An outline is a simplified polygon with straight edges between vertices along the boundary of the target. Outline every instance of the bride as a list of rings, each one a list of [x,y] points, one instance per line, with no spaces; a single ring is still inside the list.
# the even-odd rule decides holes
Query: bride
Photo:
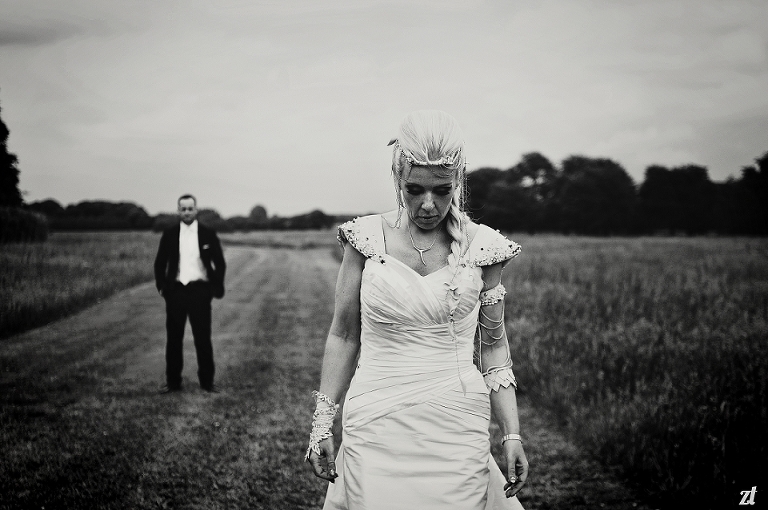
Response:
[[[516,497],[526,480],[529,469],[520,435],[513,370],[504,325],[504,288],[501,283],[502,267],[521,250],[519,246],[488,227],[471,222],[463,211],[466,160],[461,132],[454,118],[440,111],[417,111],[405,117],[393,146],[392,170],[399,209],[383,214],[357,218],[338,227],[344,253],[336,288],[334,317],[326,343],[319,391],[313,392],[316,402],[307,456],[316,476],[330,481],[324,509],[388,509],[523,509]],[[489,421],[493,413],[503,433],[507,480],[490,454]],[[343,393],[342,443],[336,456],[331,429]]]

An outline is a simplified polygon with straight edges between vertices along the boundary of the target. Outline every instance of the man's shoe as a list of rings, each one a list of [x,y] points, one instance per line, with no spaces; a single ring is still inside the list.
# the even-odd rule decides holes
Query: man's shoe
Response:
[[[166,394],[170,393],[179,392],[181,391],[181,386],[173,386],[166,384],[162,386],[161,387],[158,392],[160,394]]]
[[[220,393],[220,392],[219,388],[214,384],[209,385],[201,386],[201,388],[205,391],[209,393]]]

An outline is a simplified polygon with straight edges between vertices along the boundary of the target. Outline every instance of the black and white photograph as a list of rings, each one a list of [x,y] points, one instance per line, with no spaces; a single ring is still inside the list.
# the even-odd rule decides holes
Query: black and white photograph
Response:
[[[122,0],[0,0],[0,510],[117,509],[424,510],[647,510],[768,508],[768,3],[764,0],[287,0]]]

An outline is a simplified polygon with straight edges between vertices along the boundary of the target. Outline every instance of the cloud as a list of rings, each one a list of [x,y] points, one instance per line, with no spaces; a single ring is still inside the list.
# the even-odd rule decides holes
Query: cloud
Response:
[[[58,23],[47,26],[21,25],[0,21],[0,47],[7,46],[37,46],[50,45],[55,43],[82,33],[82,28],[74,25]]]
[[[136,3],[129,0],[121,3],[95,2],[91,0],[68,0],[64,2],[47,0],[17,1],[0,0],[0,7],[2,14],[0,21],[0,47],[31,47],[50,46],[69,39],[90,37],[109,38],[119,34],[138,30],[151,23],[152,14],[146,10],[137,8]],[[161,8],[152,6],[152,10],[157,14],[165,14]]]

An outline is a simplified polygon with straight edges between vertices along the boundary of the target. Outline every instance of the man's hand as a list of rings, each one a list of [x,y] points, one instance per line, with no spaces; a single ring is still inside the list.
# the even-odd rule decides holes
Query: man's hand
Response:
[[[335,464],[335,450],[332,437],[319,441],[318,445],[322,454],[318,456],[313,450],[308,459],[316,476],[334,483],[338,475]]]

